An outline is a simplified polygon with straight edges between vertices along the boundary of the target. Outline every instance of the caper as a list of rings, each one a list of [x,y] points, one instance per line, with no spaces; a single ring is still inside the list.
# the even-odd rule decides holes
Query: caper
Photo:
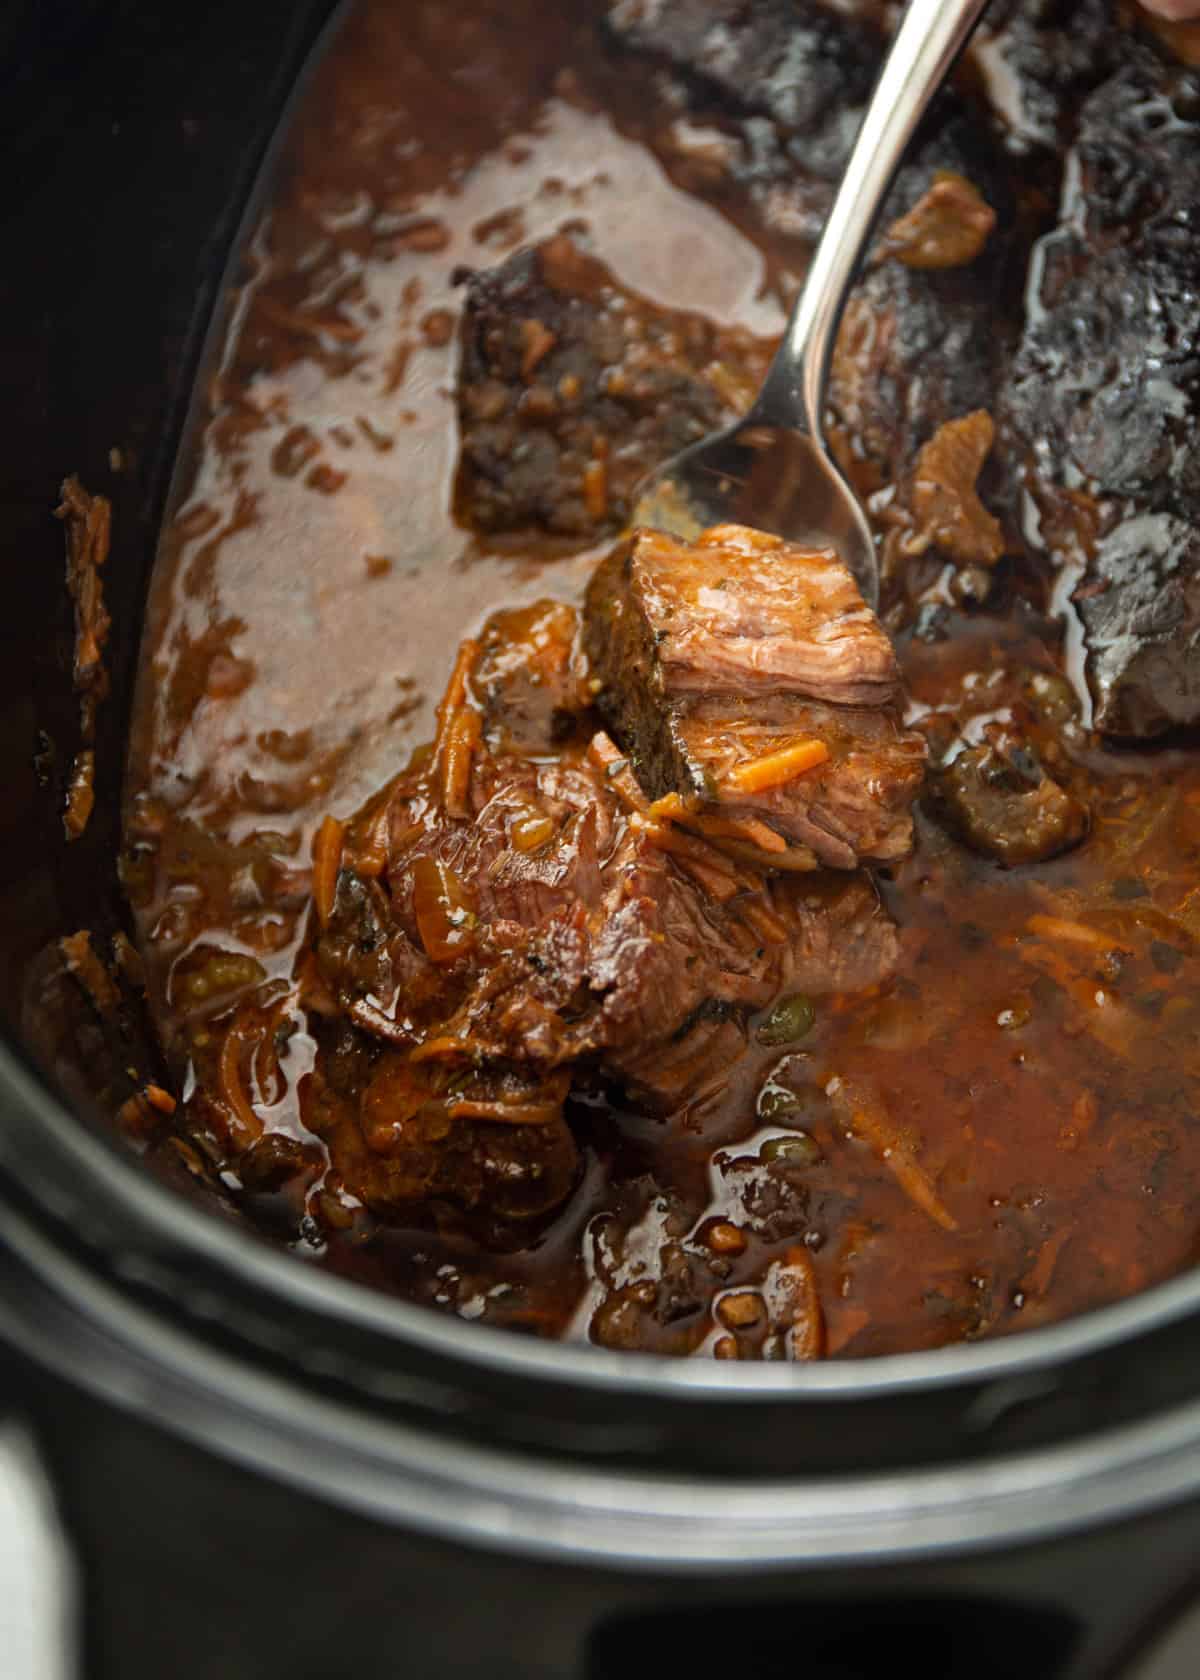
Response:
[[[756,1107],[757,1116],[764,1121],[782,1121],[804,1112],[807,1106],[805,1099],[792,1090],[770,1081],[759,1092]]]
[[[756,1037],[761,1044],[772,1046],[789,1044],[802,1039],[812,1028],[815,1018],[814,1006],[805,995],[797,993],[778,1002],[756,1029]]]
[[[760,1150],[760,1158],[769,1164],[776,1164],[782,1167],[800,1169],[812,1167],[822,1160],[822,1152],[815,1140],[806,1132],[798,1132],[791,1135],[772,1138],[765,1141]]]

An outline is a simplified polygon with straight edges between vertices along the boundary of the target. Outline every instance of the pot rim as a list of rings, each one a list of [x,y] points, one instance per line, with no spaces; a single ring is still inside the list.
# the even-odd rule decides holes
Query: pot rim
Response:
[[[848,1476],[734,1480],[538,1461],[468,1439],[430,1443],[427,1434],[407,1423],[370,1418],[326,1395],[296,1390],[284,1377],[252,1369],[235,1355],[190,1337],[185,1326],[146,1325],[147,1312],[75,1260],[66,1260],[50,1239],[18,1215],[13,1228],[33,1278],[15,1277],[21,1304],[13,1307],[13,1269],[0,1267],[0,1330],[31,1356],[111,1403],[159,1421],[197,1446],[375,1520],[394,1521],[444,1540],[559,1561],[695,1575],[761,1572],[769,1568],[881,1563],[1043,1541],[1176,1502],[1200,1486],[1200,1407],[1191,1405],[1083,1443],[1042,1448],[987,1465],[972,1463]]]

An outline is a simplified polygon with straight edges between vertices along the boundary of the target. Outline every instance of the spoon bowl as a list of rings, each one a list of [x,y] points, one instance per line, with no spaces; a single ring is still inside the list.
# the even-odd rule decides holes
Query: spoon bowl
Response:
[[[873,536],[864,511],[820,438],[799,427],[771,425],[752,415],[680,453],[642,484],[633,523],[659,528],[691,540],[714,524],[737,523],[776,533],[800,545],[815,548],[832,547],[855,578],[867,604],[878,606],[878,566]]]
[[[925,110],[944,81],[986,5],[986,0],[910,0],[880,73],[799,296],[758,398],[745,418],[680,453],[648,477],[637,500],[632,521],[690,539],[709,526],[728,522],[751,525],[811,547],[832,547],[857,580],[865,600],[874,608],[879,596],[878,558],[869,524],[858,499],[829,454],[822,426],[832,348],[845,301],[903,154]]]

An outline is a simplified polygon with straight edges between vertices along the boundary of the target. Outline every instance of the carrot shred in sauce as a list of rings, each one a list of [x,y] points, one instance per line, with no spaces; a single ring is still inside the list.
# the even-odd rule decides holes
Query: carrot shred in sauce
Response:
[[[725,778],[725,787],[734,793],[752,794],[784,785],[827,761],[831,755],[825,743],[814,738],[798,741],[790,746],[736,766]]]
[[[1081,945],[1106,953],[1116,948],[1127,948],[1127,943],[1083,923],[1051,915],[1038,913],[1029,917],[1026,923],[1027,930],[1039,938]]]
[[[587,759],[595,767],[603,772],[607,782],[630,811],[645,815],[649,814],[649,804],[634,776],[627,758],[605,732],[599,731],[592,738],[587,750]]]
[[[345,825],[331,815],[325,815],[313,840],[312,852],[313,862],[312,897],[322,926],[328,925],[333,908],[344,843]]]
[[[726,839],[740,841],[769,853],[781,853],[787,851],[787,843],[783,836],[757,818],[725,818],[707,814],[689,818],[690,825],[706,838],[716,840]]]
[[[671,826],[659,824],[636,815],[630,820],[640,828],[651,845],[675,858],[685,870],[718,902],[725,903],[734,898],[743,886],[739,873],[729,859],[698,838],[683,834]]]
[[[518,1102],[514,1103],[465,1097],[452,1101],[446,1109],[451,1120],[469,1119],[512,1124],[547,1124],[558,1118],[562,1108],[559,1102]]]
[[[262,1126],[247,1093],[242,1073],[242,1057],[245,1046],[257,1038],[259,1028],[243,1014],[238,1014],[226,1032],[218,1058],[217,1079],[218,1091],[230,1115],[243,1135],[235,1140],[241,1149],[262,1134]]]
[[[476,1046],[472,1040],[446,1035],[442,1035],[425,1041],[413,1049],[409,1058],[411,1063],[416,1064],[431,1060],[445,1060],[459,1058],[470,1058]]]
[[[957,1222],[937,1195],[931,1179],[891,1120],[882,1103],[869,1091],[835,1076],[826,1088],[847,1129],[867,1143],[892,1174],[912,1202],[946,1231],[957,1230]]]
[[[472,709],[464,705],[456,714],[448,730],[441,763],[442,804],[448,815],[461,820],[471,816],[469,796],[473,754],[482,736],[482,718]]]
[[[460,645],[450,677],[436,712],[437,726],[433,748],[434,757],[439,756],[445,748],[447,734],[455,717],[466,701],[468,676],[479,656],[479,643],[473,638],[466,638]]]
[[[448,683],[437,709],[437,725],[431,758],[444,809],[454,818],[464,819],[470,815],[468,799],[472,759],[482,733],[482,719],[468,702],[468,677],[479,657],[479,644],[474,638],[467,638],[460,645]]]
[[[807,1361],[823,1358],[825,1351],[825,1325],[814,1266],[810,1254],[802,1245],[787,1248],[783,1262],[775,1264],[768,1273],[769,1284],[774,1282],[775,1292],[786,1297],[786,1316],[791,1320],[784,1330],[784,1341],[788,1356],[793,1361]]]
[[[770,942],[781,943],[789,937],[790,931],[788,924],[763,902],[749,897],[745,903],[738,907],[742,919],[763,939]]]

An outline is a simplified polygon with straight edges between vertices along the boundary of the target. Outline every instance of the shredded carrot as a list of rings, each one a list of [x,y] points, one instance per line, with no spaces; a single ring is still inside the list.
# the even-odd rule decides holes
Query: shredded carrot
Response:
[[[743,920],[748,923],[761,938],[769,942],[781,943],[787,939],[790,931],[786,923],[759,899],[750,898],[738,907]]]
[[[635,815],[631,820],[643,833],[650,844],[676,858],[689,874],[719,902],[725,903],[737,895],[743,884],[730,861],[700,840],[684,834],[672,827],[657,824]]]
[[[1073,1233],[1071,1226],[1067,1225],[1060,1228],[1043,1242],[1033,1266],[1022,1280],[1019,1286],[1025,1293],[1044,1298],[1052,1281],[1061,1252]]]
[[[366,999],[358,998],[346,1005],[346,1014],[365,1031],[390,1043],[398,1045],[406,1045],[412,1043],[413,1033],[410,1028],[388,1016],[379,1006]]]
[[[312,853],[313,861],[312,895],[322,927],[328,925],[334,903],[338,874],[340,869],[345,829],[345,825],[331,815],[326,815],[319,827],[313,841]]]
[[[769,1270],[776,1273],[777,1285],[787,1299],[787,1315],[790,1320],[784,1338],[789,1358],[795,1361],[806,1361],[821,1358],[824,1352],[825,1336],[824,1320],[813,1262],[808,1250],[798,1245],[786,1250],[784,1262]]]
[[[1060,1127],[1058,1138],[1059,1148],[1073,1150],[1087,1138],[1098,1116],[1098,1102],[1092,1090],[1085,1089],[1077,1094],[1072,1105],[1071,1119]]]
[[[720,904],[728,903],[737,893],[739,889],[730,879],[712,867],[694,858],[678,857],[677,861],[682,869],[696,881],[698,885]]]
[[[1079,922],[1044,914],[1035,914],[1027,919],[1026,929],[1039,937],[1083,945],[1105,952],[1111,951],[1121,943],[1112,936],[1099,931]]]
[[[278,1032],[284,1017],[291,1014],[299,1003],[300,987],[293,984],[273,1003],[269,1005],[252,1059],[252,1069],[262,1101],[272,1104],[282,1099],[284,1089],[277,1039]]]
[[[592,737],[589,743],[586,756],[595,767],[606,770],[618,765],[623,766],[628,760],[605,731],[597,731]]]
[[[445,690],[437,708],[437,728],[432,749],[433,756],[439,756],[444,748],[447,734],[457,713],[466,701],[468,677],[478,658],[480,645],[473,638],[467,638],[461,643]]]
[[[386,799],[370,818],[360,838],[356,838],[352,852],[348,858],[349,864],[359,876],[367,878],[378,878],[387,866],[391,811],[390,804]]]
[[[629,810],[646,815],[649,809],[648,802],[634,776],[628,760],[606,733],[598,731],[592,738],[587,751],[588,760],[604,773],[606,780]]]
[[[176,1099],[167,1091],[154,1083],[149,1083],[145,1086],[143,1094],[147,1102],[161,1113],[168,1115],[173,1114],[177,1106]]]
[[[437,709],[437,727],[429,758],[435,768],[447,814],[462,818],[469,815],[467,803],[472,756],[482,732],[481,718],[467,703],[467,684],[469,675],[478,658],[480,645],[473,638],[467,638],[461,644],[445,691]]]
[[[447,1113],[451,1119],[471,1119],[512,1124],[546,1124],[558,1118],[561,1112],[561,1102],[535,1102],[513,1103],[464,1097],[453,1101],[448,1105]]]
[[[957,1230],[957,1223],[936,1194],[932,1181],[892,1122],[881,1102],[863,1086],[854,1086],[836,1076],[829,1083],[826,1089],[848,1130],[865,1141],[894,1176],[902,1189],[917,1206],[946,1231]]]
[[[241,1059],[244,1046],[256,1037],[259,1030],[251,1019],[239,1013],[225,1034],[218,1060],[217,1079],[218,1091],[231,1115],[244,1134],[234,1140],[242,1149],[261,1134],[262,1126],[247,1094],[242,1076]]]
[[[725,818],[707,814],[689,818],[690,824],[706,838],[739,840],[768,853],[781,853],[787,851],[787,843],[782,835],[757,818]]]
[[[475,710],[464,705],[456,714],[447,731],[441,761],[442,801],[447,814],[459,820],[470,816],[469,795],[473,753],[482,736],[482,719]]]
[[[1071,968],[1061,952],[1046,944],[1018,946],[1020,958],[1048,974],[1073,1001],[1078,1009],[1080,1026],[1112,1053],[1126,1059],[1129,1055],[1134,1036],[1140,1031],[1138,1023],[1130,1010],[1123,1005],[1111,990]]]
[[[829,751],[824,742],[816,739],[806,739],[794,743],[788,747],[736,766],[727,776],[725,786],[732,792],[745,794],[756,793],[789,783],[802,774],[817,767],[829,759]]]
[[[688,808],[678,792],[672,791],[651,803],[646,814],[653,820],[658,821],[682,818],[688,815]]]
[[[429,1060],[451,1059],[457,1057],[471,1057],[473,1049],[471,1041],[448,1035],[443,1035],[428,1040],[412,1050],[409,1060],[414,1064]]]

